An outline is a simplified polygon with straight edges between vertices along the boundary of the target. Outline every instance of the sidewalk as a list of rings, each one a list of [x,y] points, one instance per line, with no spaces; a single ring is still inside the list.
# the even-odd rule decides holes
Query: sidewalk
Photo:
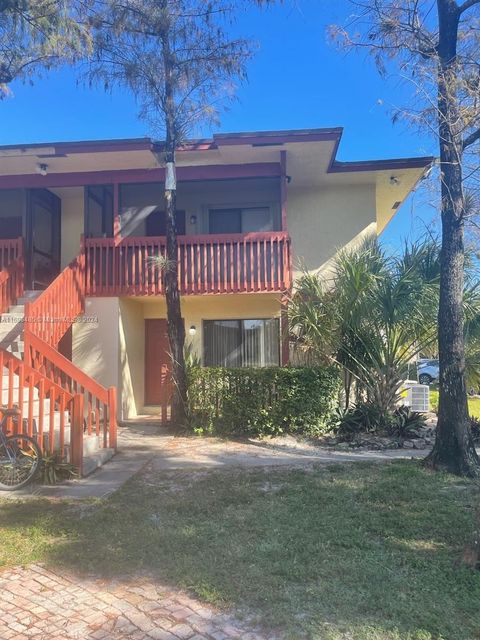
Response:
[[[0,498],[43,497],[65,499],[104,498],[118,489],[147,463],[152,462],[154,471],[232,467],[241,468],[287,466],[302,466],[314,464],[330,464],[361,461],[379,462],[397,459],[424,458],[429,450],[403,449],[376,451],[361,450],[349,452],[324,448],[289,437],[266,440],[237,441],[205,437],[176,437],[152,422],[130,424],[119,429],[119,452],[106,464],[87,478],[53,486],[33,485],[17,492],[0,492]]]

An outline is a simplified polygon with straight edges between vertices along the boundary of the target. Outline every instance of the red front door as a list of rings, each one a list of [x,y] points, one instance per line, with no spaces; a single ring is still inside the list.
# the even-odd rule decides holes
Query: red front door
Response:
[[[171,360],[169,352],[169,343],[167,331],[167,323],[166,319],[145,319],[145,405],[156,405],[162,407],[162,415],[166,415],[167,407],[169,406],[172,392],[171,367]]]

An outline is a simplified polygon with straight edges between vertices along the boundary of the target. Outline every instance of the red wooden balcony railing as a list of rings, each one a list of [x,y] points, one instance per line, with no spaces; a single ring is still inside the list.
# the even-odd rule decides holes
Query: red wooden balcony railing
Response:
[[[291,265],[290,240],[287,233],[279,231],[257,233],[221,235],[183,236],[178,238],[179,287],[182,294],[208,294],[283,291],[289,289],[291,282]],[[117,246],[112,238],[95,238],[85,240],[86,262],[86,295],[93,296],[146,295],[159,295],[164,293],[162,278],[162,265],[158,258],[165,258],[165,237],[126,237]]]
[[[24,238],[20,237],[15,239],[0,239],[0,270],[4,269],[11,264],[14,260],[23,255],[23,239]]]
[[[35,300],[25,305],[25,320],[24,327],[25,341],[30,333],[35,334],[45,342],[57,348],[60,340],[75,320],[84,310],[85,288],[85,255],[82,251]]]

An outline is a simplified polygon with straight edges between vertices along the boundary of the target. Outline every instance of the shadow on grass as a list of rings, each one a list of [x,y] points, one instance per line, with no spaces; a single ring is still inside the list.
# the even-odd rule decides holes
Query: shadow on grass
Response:
[[[265,469],[174,472],[155,473],[148,467],[106,501],[68,504],[43,501],[0,504],[0,533],[6,542],[6,561],[11,564],[35,560],[104,578],[152,575],[164,584],[185,588],[209,603],[249,610],[264,624],[283,629],[293,637],[366,640],[473,640],[480,637],[480,574],[461,567],[457,562],[473,528],[473,501],[477,498],[473,485],[422,470],[415,462],[397,462],[386,465],[359,463],[298,470]],[[23,551],[24,558],[13,561],[15,554]]]

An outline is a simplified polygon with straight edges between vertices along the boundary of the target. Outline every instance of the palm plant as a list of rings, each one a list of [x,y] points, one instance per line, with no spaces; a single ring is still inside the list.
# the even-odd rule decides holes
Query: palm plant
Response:
[[[384,415],[393,410],[397,401],[403,375],[408,363],[436,341],[436,308],[438,303],[439,263],[439,246],[433,241],[404,246],[401,257],[387,255],[375,238],[369,238],[355,250],[343,250],[336,258],[331,279],[323,284],[319,276],[305,273],[299,280],[290,303],[290,319],[296,345],[305,352],[314,351],[319,357],[337,362],[343,371],[346,407],[350,404],[352,385],[354,381],[358,400],[362,399],[374,403]]]

